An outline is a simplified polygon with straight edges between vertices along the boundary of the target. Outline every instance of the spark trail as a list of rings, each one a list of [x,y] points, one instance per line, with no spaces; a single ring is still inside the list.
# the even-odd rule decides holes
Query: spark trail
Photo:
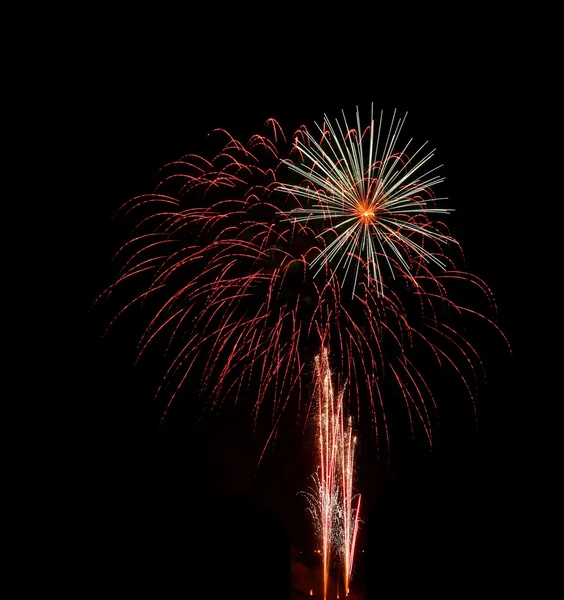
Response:
[[[317,471],[313,478],[313,486],[303,493],[306,497],[321,551],[324,600],[327,596],[332,562],[336,557],[340,563],[336,569],[342,574],[346,597],[349,593],[354,561],[354,554],[359,523],[360,505],[361,495],[354,495],[355,438],[350,417],[345,424],[343,397],[344,389],[335,394],[333,387],[333,377],[330,366],[328,349],[323,346],[320,354],[315,357],[315,380],[314,393],[317,399],[317,454],[319,463]]]

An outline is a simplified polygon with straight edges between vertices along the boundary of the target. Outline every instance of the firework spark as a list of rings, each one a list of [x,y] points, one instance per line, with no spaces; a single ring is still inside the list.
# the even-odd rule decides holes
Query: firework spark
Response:
[[[431,445],[437,404],[423,372],[414,364],[413,355],[425,350],[439,368],[450,367],[459,378],[473,402],[483,370],[480,354],[461,331],[462,315],[498,327],[479,311],[453,302],[449,288],[462,284],[486,297],[495,312],[494,296],[482,280],[457,268],[449,249],[459,249],[443,223],[431,218],[447,209],[436,208],[432,187],[443,180],[427,165],[433,155],[418,149],[410,159],[398,141],[405,119],[393,123],[387,135],[381,136],[382,118],[375,135],[374,118],[362,133],[357,112],[357,129],[326,121],[317,139],[303,125],[288,140],[277,121],[267,120],[265,135],[253,135],[244,144],[221,129],[213,133],[221,143],[210,159],[190,154],[165,166],[154,192],[131,199],[120,209],[123,216],[136,219],[132,236],[116,254],[122,265],[118,278],[101,296],[134,289],[135,280],[140,287],[124,304],[118,316],[140,305],[150,315],[138,348],[139,360],[160,340],[165,340],[168,363],[156,396],[163,401],[163,419],[181,390],[193,385],[209,400],[208,411],[216,410],[222,402],[253,398],[250,410],[256,420],[263,406],[270,406],[274,426],[293,400],[299,416],[309,414],[311,399],[301,392],[305,368],[318,353],[323,340],[330,342],[339,375],[350,383],[346,390],[349,412],[360,420],[371,419],[379,447],[389,448],[387,413],[382,386],[386,378],[397,386],[412,430],[418,422]],[[347,275],[354,267],[354,281],[347,293]]]
[[[316,357],[316,365],[319,402],[319,429],[318,433],[320,466],[320,487],[319,491],[321,515],[320,514],[323,573],[324,599],[326,598],[331,556],[331,546],[335,507],[338,489],[338,470],[339,428],[340,412],[342,404],[342,392],[335,398],[332,386],[332,379],[325,351],[321,357]]]
[[[343,574],[346,595],[348,596],[350,589],[350,582],[352,577],[357,535],[358,531],[360,511],[361,495],[355,495],[354,491],[355,455],[356,436],[353,436],[352,421],[349,417],[348,427],[344,428],[343,417],[344,412],[341,410],[341,425],[340,429],[341,435],[341,480],[342,490],[341,495],[342,515],[341,520],[343,532],[341,545],[344,565]]]
[[[318,422],[317,441],[318,468],[313,477],[313,486],[303,493],[308,502],[308,510],[311,514],[318,541],[321,547],[324,598],[326,598],[333,554],[341,560],[340,568],[344,583],[345,593],[348,597],[353,570],[354,557],[359,521],[361,495],[354,495],[355,438],[350,417],[345,425],[343,397],[343,389],[336,395],[333,388],[333,375],[330,368],[328,348],[324,347],[315,359],[315,380],[314,393],[317,398],[317,418]]]

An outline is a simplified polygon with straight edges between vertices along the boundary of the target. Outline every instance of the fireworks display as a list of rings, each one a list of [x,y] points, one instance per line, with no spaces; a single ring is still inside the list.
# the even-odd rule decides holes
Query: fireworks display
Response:
[[[316,470],[305,496],[317,536],[323,572],[323,595],[327,598],[332,572],[337,573],[337,583],[349,595],[359,528],[361,495],[355,491],[356,431],[364,425],[375,437],[377,451],[390,457],[393,427],[402,419],[412,436],[418,431],[432,448],[439,410],[433,377],[445,377],[445,390],[455,380],[476,413],[476,394],[486,374],[473,334],[482,326],[493,329],[508,347],[507,339],[494,320],[497,304],[486,282],[458,265],[464,262],[462,249],[443,219],[452,211],[445,196],[435,193],[444,181],[434,160],[435,151],[404,137],[406,117],[371,113],[365,125],[357,108],[354,123],[326,117],[314,127],[301,126],[288,135],[274,118],[266,120],[263,131],[241,141],[222,129],[214,130],[207,139],[207,153],[186,155],[163,166],[154,191],[130,199],[118,210],[122,222],[132,225],[131,235],[114,256],[120,273],[96,301],[116,296],[121,306],[108,328],[128,313],[143,321],[136,359],[157,355],[162,374],[156,394],[162,421],[172,414],[177,402],[191,402],[207,415],[227,406],[242,405],[256,422],[265,416],[273,440],[285,414],[303,425],[316,420]]]
[[[430,164],[433,154],[420,148],[409,158],[400,137],[405,119],[394,119],[387,128],[382,113],[376,127],[374,117],[363,131],[357,111],[356,128],[326,119],[315,137],[304,125],[287,138],[277,121],[268,119],[265,134],[251,136],[244,144],[220,129],[210,137],[220,142],[209,158],[190,154],[163,167],[155,192],[130,199],[120,213],[136,222],[131,238],[117,253],[123,270],[104,296],[126,283],[130,291],[137,281],[138,290],[119,314],[140,304],[151,317],[138,345],[139,358],[159,339],[165,340],[169,361],[156,397],[163,400],[163,416],[190,381],[199,389],[211,412],[223,402],[252,398],[251,411],[255,418],[268,406],[275,424],[292,403],[298,414],[308,415],[312,403],[301,382],[324,339],[331,345],[339,380],[348,382],[344,402],[355,419],[372,421],[379,446],[388,447],[390,439],[386,416],[388,399],[381,391],[384,379],[394,382],[412,430],[418,422],[432,445],[436,402],[425,375],[412,360],[415,353],[426,351],[439,368],[450,367],[473,400],[482,371],[480,356],[459,325],[462,316],[496,325],[485,315],[450,298],[449,287],[463,284],[486,298],[495,312],[494,299],[484,281],[457,268],[450,250],[460,250],[443,222],[431,218],[447,210],[431,188],[442,181]]]

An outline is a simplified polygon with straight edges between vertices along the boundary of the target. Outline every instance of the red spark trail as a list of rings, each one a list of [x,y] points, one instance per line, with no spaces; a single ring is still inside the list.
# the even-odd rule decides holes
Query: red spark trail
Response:
[[[451,250],[460,248],[436,215],[448,213],[432,190],[442,180],[429,165],[434,153],[420,149],[408,156],[400,137],[405,119],[393,120],[387,135],[373,118],[363,131],[357,114],[357,128],[325,119],[317,137],[304,126],[288,137],[274,119],[267,120],[265,135],[253,134],[245,144],[221,129],[213,133],[222,143],[211,159],[189,154],[163,167],[160,181],[154,192],[128,200],[120,210],[125,219],[135,219],[132,235],[115,256],[123,265],[114,283],[100,296],[120,295],[121,313],[141,307],[149,317],[138,347],[139,358],[164,338],[168,365],[156,395],[163,407],[163,418],[188,386],[199,389],[209,412],[252,395],[251,412],[256,420],[268,405],[274,424],[291,405],[300,417],[309,414],[312,400],[304,397],[302,382],[305,367],[318,355],[324,339],[330,339],[337,373],[350,384],[344,392],[344,402],[355,419],[372,421],[380,447],[389,452],[388,403],[398,401],[382,391],[384,379],[396,385],[411,427],[418,423],[431,445],[433,441],[433,423],[438,409],[432,390],[413,355],[426,351],[439,368],[449,367],[473,400],[483,369],[478,350],[451,318],[458,314],[497,327],[492,319],[451,299],[451,286],[468,285],[493,303],[489,288],[477,277],[459,270]]]

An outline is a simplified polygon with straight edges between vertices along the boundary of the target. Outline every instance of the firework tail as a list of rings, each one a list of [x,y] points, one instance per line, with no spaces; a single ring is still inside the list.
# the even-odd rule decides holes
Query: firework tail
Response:
[[[318,490],[315,505],[317,512],[316,519],[318,535],[320,539],[323,577],[323,591],[325,599],[327,595],[332,554],[341,556],[345,592],[348,596],[352,574],[354,554],[359,522],[360,495],[355,496],[353,487],[356,438],[353,434],[352,423],[350,417],[345,427],[343,400],[344,396],[344,387],[336,395],[333,388],[328,349],[324,346],[315,360],[315,389],[318,400],[318,445],[317,450],[319,459],[317,484]]]
[[[339,434],[339,410],[342,403],[335,400],[328,361],[327,350],[323,349],[320,355],[316,359],[316,384],[319,401],[318,418],[318,431],[320,483],[320,491],[319,489],[321,516],[321,544],[323,576],[323,587],[324,599],[326,599],[331,561],[332,541],[333,526],[337,492],[337,466]]]

